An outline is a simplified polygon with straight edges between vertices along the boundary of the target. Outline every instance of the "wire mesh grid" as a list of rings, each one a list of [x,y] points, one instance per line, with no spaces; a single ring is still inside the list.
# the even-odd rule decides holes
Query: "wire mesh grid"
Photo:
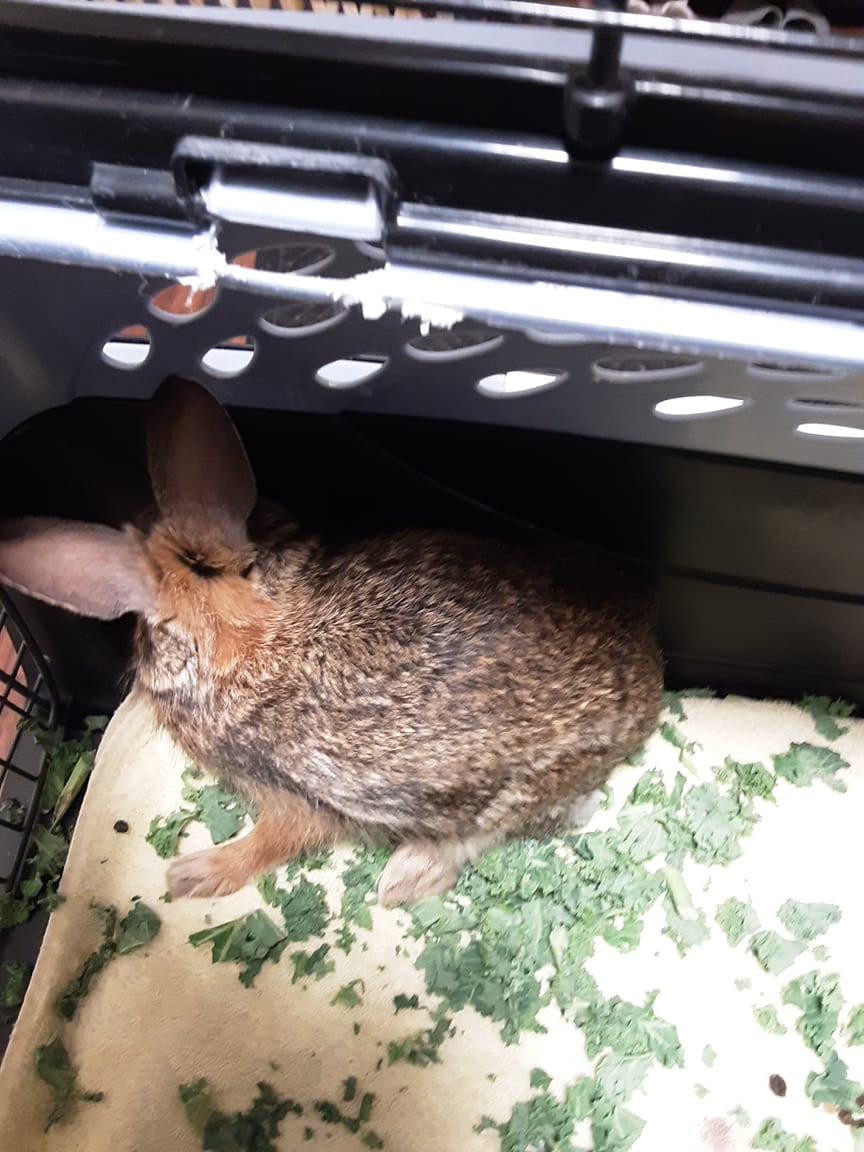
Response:
[[[45,769],[45,755],[25,721],[35,720],[49,728],[57,724],[57,704],[55,691],[44,658],[13,604],[0,592],[0,892],[9,893],[16,887],[25,858],[36,817]]]

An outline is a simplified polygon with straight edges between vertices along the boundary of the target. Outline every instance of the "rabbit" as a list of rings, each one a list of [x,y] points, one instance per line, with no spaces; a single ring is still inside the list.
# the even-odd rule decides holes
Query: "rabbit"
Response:
[[[122,528],[38,518],[11,521],[0,527],[0,581],[19,591],[80,614],[106,619],[137,613],[135,688],[183,752],[253,804],[259,816],[249,834],[221,846],[177,857],[166,879],[172,896],[208,897],[228,894],[308,848],[364,838],[395,846],[377,885],[381,904],[403,904],[453,887],[465,862],[506,839],[555,831],[576,820],[615,766],[642,745],[659,721],[663,674],[652,593],[606,560],[574,545],[521,546],[443,530],[409,530],[333,550],[301,532],[282,510],[259,503],[250,463],[229,415],[203,385],[174,376],[165,380],[149,403],[146,443],[156,511],[147,526]]]

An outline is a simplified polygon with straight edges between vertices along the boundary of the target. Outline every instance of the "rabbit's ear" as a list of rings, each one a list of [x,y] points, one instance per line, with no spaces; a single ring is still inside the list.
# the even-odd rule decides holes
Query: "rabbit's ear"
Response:
[[[147,615],[152,613],[155,600],[155,587],[141,547],[130,534],[100,525],[44,518],[28,518],[0,524],[0,581],[32,597],[85,616],[113,620],[129,612]]]
[[[157,502],[163,516],[188,515],[222,523],[226,526],[245,531],[245,523],[256,502],[255,480],[241,440],[225,409],[199,384],[177,377],[168,377],[152,399],[148,429],[148,456],[150,473]]]

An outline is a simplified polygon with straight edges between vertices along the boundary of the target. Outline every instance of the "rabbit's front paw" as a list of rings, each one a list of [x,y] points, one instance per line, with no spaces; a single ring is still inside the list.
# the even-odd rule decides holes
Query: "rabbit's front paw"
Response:
[[[247,882],[248,876],[240,876],[233,865],[232,854],[218,848],[199,851],[177,859],[169,866],[167,873],[167,887],[173,897],[215,897],[228,895],[240,889]]]
[[[453,887],[458,878],[465,856],[458,845],[426,843],[406,843],[397,848],[389,859],[380,876],[377,889],[379,903],[387,908],[416,901],[424,897],[442,893]]]

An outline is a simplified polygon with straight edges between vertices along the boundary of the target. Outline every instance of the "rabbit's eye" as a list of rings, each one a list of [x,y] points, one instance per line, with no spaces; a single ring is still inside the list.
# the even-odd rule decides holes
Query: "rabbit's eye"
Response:
[[[247,579],[252,573],[255,567],[255,562],[253,561],[244,567],[241,571],[241,578]]]

